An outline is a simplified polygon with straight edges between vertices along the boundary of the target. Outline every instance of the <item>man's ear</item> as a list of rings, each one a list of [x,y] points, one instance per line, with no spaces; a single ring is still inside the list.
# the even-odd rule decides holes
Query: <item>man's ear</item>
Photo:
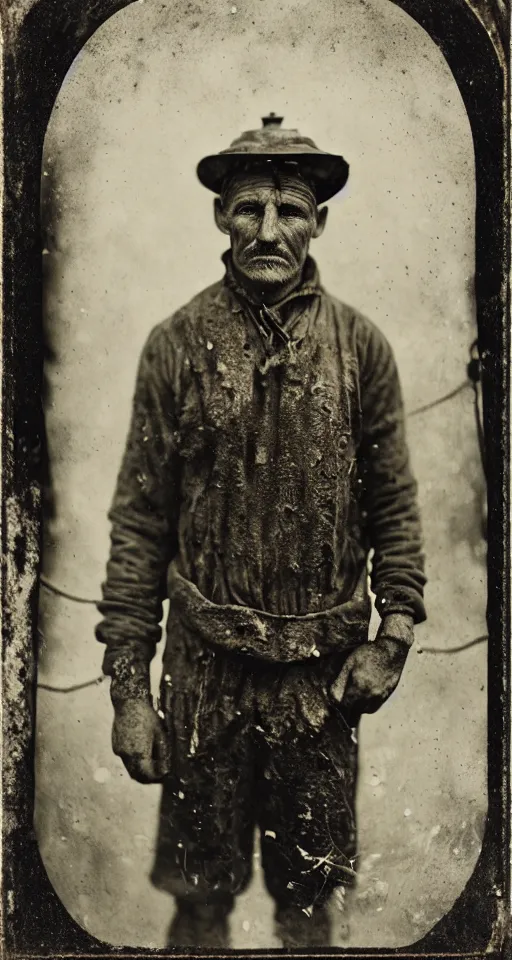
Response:
[[[328,212],[328,208],[325,206],[318,211],[317,216],[317,223],[312,235],[313,238],[317,238],[321,236],[324,230],[327,220]]]
[[[223,233],[229,235],[229,231],[226,220],[225,212],[223,208],[221,198],[217,196],[214,201],[214,216],[216,224],[219,230]]]

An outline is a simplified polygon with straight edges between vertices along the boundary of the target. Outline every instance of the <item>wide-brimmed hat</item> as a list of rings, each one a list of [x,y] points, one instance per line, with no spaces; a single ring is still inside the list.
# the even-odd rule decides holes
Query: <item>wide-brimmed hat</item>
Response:
[[[203,185],[216,194],[220,194],[226,178],[241,170],[249,171],[268,162],[290,170],[295,169],[315,187],[317,203],[323,203],[340,191],[347,182],[349,166],[342,156],[321,151],[312,140],[303,136],[295,129],[281,129],[283,118],[271,113],[262,119],[261,129],[243,132],[227,149],[206,157],[199,162],[197,169],[198,178]]]

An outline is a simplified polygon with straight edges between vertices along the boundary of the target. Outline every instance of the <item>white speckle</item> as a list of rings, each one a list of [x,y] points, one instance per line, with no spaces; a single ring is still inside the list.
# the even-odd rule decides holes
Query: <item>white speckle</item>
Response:
[[[177,848],[183,849],[183,844],[180,840],[180,842],[178,842],[177,846],[179,847]]]
[[[384,907],[380,906],[376,908],[376,912],[380,912],[384,909],[382,908]]]
[[[310,907],[303,908],[302,911],[302,912],[306,914],[306,916],[311,917],[313,912],[313,910],[312,906],[308,906]]]
[[[297,844],[297,849],[298,849],[300,853],[305,859],[312,860],[314,859],[309,853],[298,845]]]
[[[93,775],[93,779],[98,783],[102,784],[107,782],[110,778],[110,772],[107,768],[103,767],[98,767],[95,771]]]
[[[165,715],[163,711],[160,708],[157,712],[157,714],[161,719],[165,719]]]
[[[287,885],[287,889],[293,889],[294,885],[294,884],[291,880]]]
[[[231,8],[231,12],[232,14],[236,14],[237,10],[237,8],[236,6],[232,6]]]
[[[47,177],[49,175],[48,172],[44,171],[44,176]],[[236,11],[236,8],[232,8],[235,9]]]
[[[130,673],[133,675],[135,675],[136,671],[134,666],[132,665],[130,668]]]
[[[67,841],[67,840],[66,836],[62,835],[60,839],[63,841]]]
[[[185,794],[181,791],[179,791],[178,796],[181,800],[185,798]]]
[[[456,856],[458,856],[460,852],[459,847],[458,849],[457,847],[453,849],[453,854]]]
[[[231,635],[231,631],[230,629],[226,629],[225,634],[226,636],[230,636]]]
[[[244,920],[242,924],[242,927],[245,932],[247,932],[250,930],[251,926],[250,922],[248,920]]]
[[[261,733],[265,733],[264,732],[263,728],[259,725],[255,725],[255,730]]]
[[[319,650],[315,648],[312,652],[312,655],[315,657],[320,657],[320,655],[321,655]]]
[[[208,340],[206,346],[209,351],[211,351],[213,348],[213,344],[212,342]]]
[[[265,830],[265,834],[264,835],[271,838],[276,839],[276,833],[272,830]]]
[[[169,674],[165,674],[164,679],[165,682],[168,683],[171,681],[171,677]]]
[[[357,736],[357,729],[352,727],[351,732],[351,739],[353,743],[357,745],[358,741]]]
[[[50,251],[46,248],[43,248],[42,253],[44,255],[49,255]]]
[[[14,891],[12,890],[8,890],[7,895],[7,899],[8,909],[11,913],[14,909]]]
[[[462,821],[462,824],[461,825],[463,829],[466,828],[467,824],[466,821]]]
[[[404,811],[404,816],[406,817],[410,817],[412,813],[411,809],[407,808]]]

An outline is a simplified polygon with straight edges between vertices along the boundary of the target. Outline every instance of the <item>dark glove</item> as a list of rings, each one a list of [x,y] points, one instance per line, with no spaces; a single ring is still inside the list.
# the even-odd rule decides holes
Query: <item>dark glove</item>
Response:
[[[338,703],[350,726],[355,726],[363,713],[374,713],[389,697],[398,685],[413,638],[413,619],[407,614],[391,614],[382,621],[375,641],[361,645],[349,655],[338,677],[331,688],[331,694]]]
[[[171,761],[169,739],[164,723],[153,707],[150,690],[149,669],[147,664],[138,664],[120,659],[114,666],[112,672],[111,697],[115,713],[112,735],[113,752],[119,756],[132,779],[144,784],[159,782],[170,772]]]
[[[161,719],[154,709],[151,703],[140,700],[128,700],[116,708],[112,734],[112,745],[114,753],[119,756],[132,779],[144,784],[160,782],[170,771],[170,756],[169,739]]]

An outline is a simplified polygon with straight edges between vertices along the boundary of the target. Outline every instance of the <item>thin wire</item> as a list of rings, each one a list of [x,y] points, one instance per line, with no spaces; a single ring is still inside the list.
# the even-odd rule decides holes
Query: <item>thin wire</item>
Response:
[[[77,595],[72,594],[55,585],[43,575],[40,575],[40,583],[49,591],[57,595],[78,603],[97,605],[98,601],[94,599],[85,598]]]
[[[52,692],[67,693],[83,689],[100,683],[104,681],[105,677],[102,673],[93,679],[69,686],[64,686],[53,685],[42,682],[37,683],[38,688]],[[37,631],[43,642],[46,642],[46,638],[42,630],[38,625]]]
[[[37,688],[53,692],[64,693],[68,693],[76,691],[95,685],[102,683],[107,677],[100,675],[92,680],[91,680],[65,687],[52,685],[42,682],[37,683]]]
[[[406,416],[411,417],[421,414],[434,408],[450,400],[460,393],[469,386],[471,385],[471,380],[466,379],[450,392],[432,401],[410,411]]]
[[[470,648],[480,643],[488,641],[488,635],[483,635],[461,645],[443,648],[439,647],[425,647],[418,645],[417,649],[417,653],[448,654],[456,653]]]

